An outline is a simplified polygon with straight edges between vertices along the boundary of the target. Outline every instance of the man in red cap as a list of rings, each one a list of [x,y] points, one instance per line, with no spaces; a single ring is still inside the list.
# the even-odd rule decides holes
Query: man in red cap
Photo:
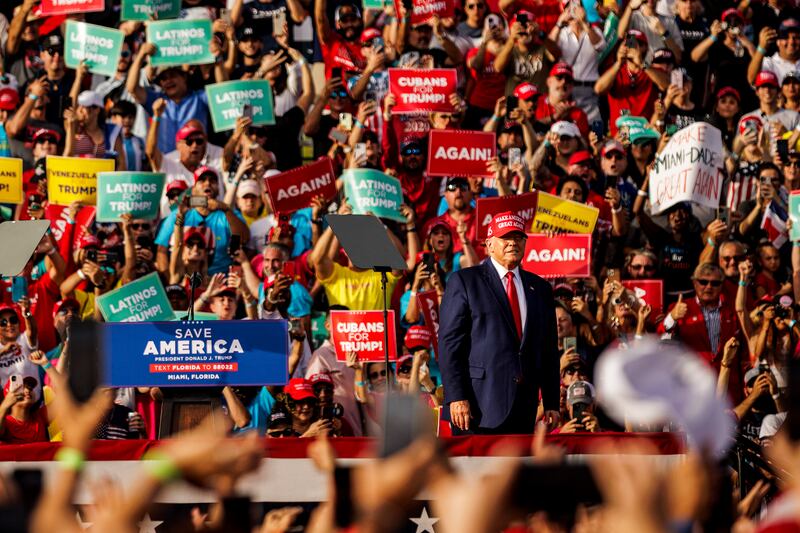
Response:
[[[536,114],[537,104],[539,99],[540,93],[537,87],[533,84],[529,82],[523,82],[516,86],[513,93],[518,99],[518,107],[524,114],[526,119],[533,120]]]
[[[548,92],[540,97],[536,107],[536,119],[540,122],[548,125],[561,120],[573,122],[577,125],[583,137],[588,137],[589,131],[589,126],[586,113],[577,105],[572,95],[574,84],[573,71],[570,65],[562,61],[553,66],[546,81]]]
[[[16,109],[19,103],[19,95],[15,89],[7,87],[0,90],[0,157],[11,157],[12,155],[9,143],[9,138],[5,126],[6,122]]]
[[[780,84],[788,73],[800,70],[800,22],[792,17],[783,20],[777,30],[773,27],[764,27],[759,34],[759,45],[752,55],[748,70],[748,79],[752,83],[760,71],[769,71],[775,73]],[[773,55],[766,57],[767,50],[773,42],[777,42],[777,50]]]
[[[759,72],[755,80],[756,94],[759,101],[759,109],[743,115],[740,120],[738,131],[744,131],[746,123],[753,121],[760,122],[766,130],[765,134],[769,134],[775,122],[780,123],[785,130],[793,132],[800,123],[800,114],[795,111],[781,108],[780,101],[780,86],[778,76],[772,72],[764,70]]]
[[[559,395],[559,362],[553,292],[549,283],[537,276],[521,269],[526,239],[523,219],[510,212],[496,214],[488,228],[486,243],[489,259],[478,266],[454,272],[448,281],[440,312],[439,343],[439,362],[445,394],[444,416],[451,422],[454,434],[482,433],[487,434],[532,433],[535,425],[538,400],[541,393],[546,421],[552,428],[558,423]]]

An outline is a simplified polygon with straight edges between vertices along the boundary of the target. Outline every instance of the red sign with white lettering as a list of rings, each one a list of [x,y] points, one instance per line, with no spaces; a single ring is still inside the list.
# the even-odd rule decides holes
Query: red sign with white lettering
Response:
[[[527,270],[543,277],[587,277],[591,275],[591,234],[569,234],[550,237],[543,234],[528,234],[523,262],[523,267]]]
[[[388,72],[390,91],[396,98],[396,104],[392,109],[392,113],[403,114],[417,114],[431,112],[451,112],[456,111],[450,101],[450,95],[457,92],[457,74],[455,69],[404,69],[390,68]]]
[[[441,18],[449,18],[454,16],[455,12],[455,6],[453,0],[412,0],[413,9],[410,15],[410,25],[414,25],[426,23],[435,15]],[[399,6],[402,2],[395,0],[395,12],[400,13],[401,11]]]
[[[41,16],[45,16],[80,13],[104,11],[105,7],[105,0],[41,0]]]
[[[337,193],[335,178],[331,161],[328,157],[322,157],[318,161],[266,178],[266,184],[274,211],[280,213],[290,213],[309,206],[312,199],[318,195],[323,195],[327,200],[335,197]]]
[[[431,290],[418,293],[417,296],[418,303],[425,322],[425,326],[428,327],[432,334],[432,343],[435,357],[438,361],[438,340],[439,318],[439,299],[436,290]]]
[[[626,280],[621,282],[625,288],[634,295],[641,305],[650,305],[652,309],[651,317],[657,317],[663,310],[663,280]]]
[[[429,176],[473,176],[490,177],[495,174],[487,169],[487,162],[496,156],[496,137],[494,132],[485,132],[465,130],[430,130],[428,148],[428,165],[427,172]]]
[[[384,362],[384,332],[383,311],[379,310],[369,311],[340,311],[334,310],[330,312],[331,322],[331,340],[334,345],[337,359],[341,361],[346,361],[348,352],[356,352],[360,362]],[[394,310],[388,310],[388,320],[389,359],[394,362],[397,358],[397,343]]]
[[[487,231],[492,219],[496,214],[509,211],[523,219],[525,227],[529,227],[536,213],[537,205],[537,192],[531,192],[518,195],[500,197],[482,198],[476,200],[476,218],[477,222],[476,233],[476,238],[479,242],[485,240],[487,236]]]

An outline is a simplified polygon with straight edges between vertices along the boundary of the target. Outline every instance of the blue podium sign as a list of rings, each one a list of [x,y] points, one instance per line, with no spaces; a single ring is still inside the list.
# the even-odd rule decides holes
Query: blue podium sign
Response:
[[[275,320],[237,321],[109,323],[103,325],[102,347],[105,364],[105,384],[115,387],[154,386],[164,387],[177,386],[215,386],[234,385],[239,386],[282,385],[288,382],[288,363],[289,341],[287,320]]]

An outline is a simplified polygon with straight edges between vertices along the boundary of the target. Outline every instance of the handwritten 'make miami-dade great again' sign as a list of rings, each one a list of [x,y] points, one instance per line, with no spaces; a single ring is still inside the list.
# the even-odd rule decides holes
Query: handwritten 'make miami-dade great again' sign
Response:
[[[689,201],[693,203],[715,209],[719,207],[724,178],[723,169],[724,164],[721,131],[715,127],[703,122],[696,122],[674,134],[663,151],[656,158],[650,175],[649,190],[652,213],[657,214],[680,202]]]

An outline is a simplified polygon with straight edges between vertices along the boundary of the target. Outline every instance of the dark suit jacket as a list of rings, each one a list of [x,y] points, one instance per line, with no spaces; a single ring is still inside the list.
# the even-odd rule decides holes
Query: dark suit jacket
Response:
[[[518,338],[507,296],[502,282],[489,259],[480,265],[455,272],[448,280],[440,311],[439,342],[439,361],[444,387],[446,404],[461,400],[469,400],[472,414],[478,427],[495,428],[506,420],[519,393],[525,396],[519,399],[530,409],[530,416],[535,417],[540,390],[545,409],[558,411],[560,379],[554,299],[550,284],[538,276],[520,269],[525,298],[527,302],[527,312],[521,342]],[[449,407],[443,413],[449,418]]]

